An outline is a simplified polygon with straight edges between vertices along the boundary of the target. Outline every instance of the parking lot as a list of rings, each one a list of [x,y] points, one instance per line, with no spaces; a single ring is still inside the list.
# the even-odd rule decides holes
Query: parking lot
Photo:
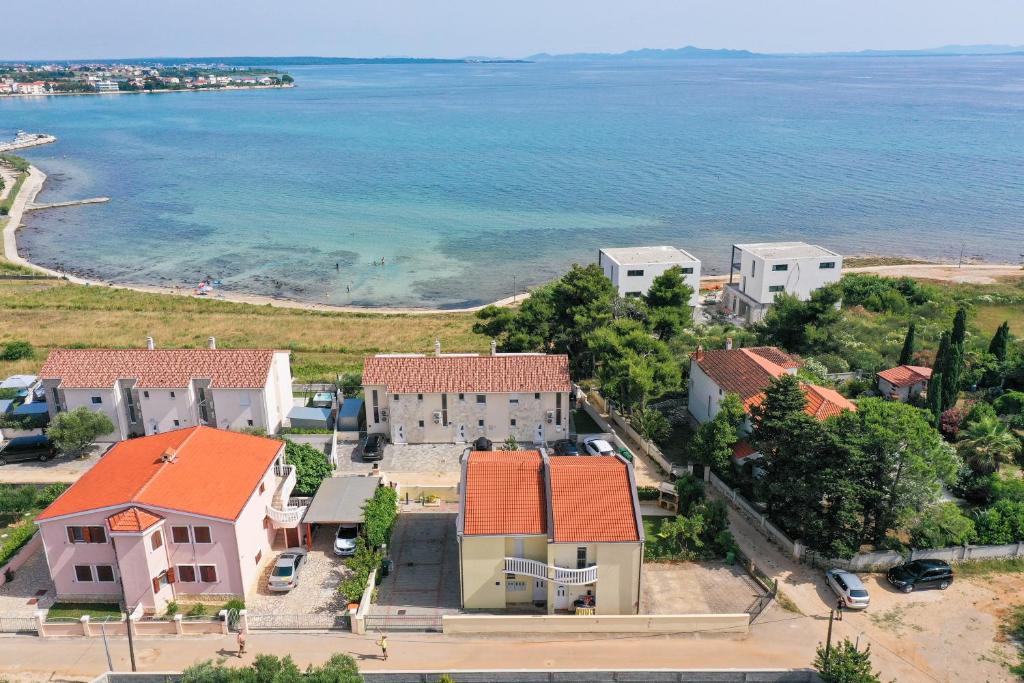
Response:
[[[10,463],[0,467],[0,483],[22,484],[35,483],[73,483],[85,472],[92,467],[109,448],[110,444],[96,445],[93,452],[88,457],[80,458],[71,458],[61,455],[45,462],[33,461]]]
[[[399,517],[394,530],[389,554],[393,564],[392,572],[379,586],[378,597],[370,612],[374,615],[436,615],[457,613],[459,609],[458,553],[456,539],[455,514],[444,512],[403,512]]]
[[[40,547],[15,573],[14,580],[0,586],[0,615],[9,616],[32,616],[37,610],[46,609],[54,603],[55,591],[50,578],[43,549]]]
[[[313,547],[308,553],[305,564],[300,573],[299,585],[286,593],[273,593],[267,589],[267,581],[275,560],[282,550],[277,550],[266,560],[257,584],[246,598],[247,609],[252,613],[286,615],[317,614],[330,614],[344,612],[347,602],[337,591],[338,584],[350,574],[343,560],[333,554],[334,527],[319,527],[315,533]]]
[[[645,614],[674,614],[739,613],[747,611],[766,592],[738,565],[730,565],[720,561],[700,562],[644,562],[641,591],[641,612]]]
[[[385,472],[390,480],[408,484],[435,484],[456,483],[460,475],[459,461],[467,446],[456,444],[387,444],[384,450],[383,459],[375,462],[363,462],[361,444],[353,442],[339,442],[338,447],[339,460],[338,471],[348,473],[369,473],[376,463],[381,471]]]

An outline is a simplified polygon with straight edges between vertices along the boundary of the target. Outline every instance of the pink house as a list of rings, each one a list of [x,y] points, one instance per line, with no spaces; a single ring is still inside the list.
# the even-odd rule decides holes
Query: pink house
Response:
[[[288,508],[287,501],[295,482],[294,468],[284,464],[284,442],[206,427],[195,427],[119,442],[37,518],[49,569],[59,600],[124,601],[130,611],[140,605],[145,612],[162,611],[168,602],[187,596],[231,597],[244,595],[258,577],[261,561],[269,555],[277,531],[283,527],[287,544],[301,543],[298,523],[305,508]]]

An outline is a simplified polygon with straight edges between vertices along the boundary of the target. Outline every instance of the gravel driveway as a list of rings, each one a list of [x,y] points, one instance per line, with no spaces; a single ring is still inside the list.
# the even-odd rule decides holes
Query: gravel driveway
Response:
[[[281,551],[275,551],[264,567],[256,587],[246,598],[246,609],[253,613],[285,615],[339,613],[345,611],[346,601],[337,591],[338,584],[350,574],[342,559],[333,554],[333,527],[320,527],[315,534],[313,549],[309,551],[300,575],[299,586],[286,593],[273,593],[267,590],[267,581],[273,565]]]

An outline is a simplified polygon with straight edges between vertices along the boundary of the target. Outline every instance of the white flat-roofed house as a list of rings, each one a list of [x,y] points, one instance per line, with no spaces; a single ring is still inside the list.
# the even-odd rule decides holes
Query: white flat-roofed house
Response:
[[[54,349],[39,373],[52,419],[59,412],[84,407],[107,414],[115,426],[114,431],[99,440],[112,442],[136,436],[150,435],[198,425],[232,430],[259,429],[271,434],[278,431],[292,406],[289,352],[266,349],[217,349],[211,337],[210,349],[157,349],[151,346],[145,349]]]
[[[119,88],[117,81],[107,80],[100,80],[94,84],[98,92],[118,92]]]
[[[437,343],[434,355],[408,354],[382,354],[366,358],[362,377],[368,432],[385,434],[393,443],[469,443],[483,436],[498,445],[513,436],[521,444],[542,444],[568,437],[569,428],[569,395],[571,383],[567,356],[523,353],[496,353],[493,344],[490,355],[466,354],[441,354]]]
[[[670,246],[643,246],[645,247],[606,248],[599,250],[599,264],[605,274],[613,283],[621,296],[642,296],[647,292],[656,277],[673,267],[680,267],[685,281],[693,290],[691,305],[696,306],[699,302],[700,274],[701,262],[691,254],[681,249]]]
[[[723,303],[733,314],[751,323],[760,321],[779,293],[785,292],[806,301],[815,290],[841,279],[842,256],[821,246],[797,242],[733,244],[730,271],[730,280],[724,289]]]
[[[46,83],[42,81],[37,81],[33,82],[17,83],[15,85],[14,92],[19,94],[38,95],[46,94]]]

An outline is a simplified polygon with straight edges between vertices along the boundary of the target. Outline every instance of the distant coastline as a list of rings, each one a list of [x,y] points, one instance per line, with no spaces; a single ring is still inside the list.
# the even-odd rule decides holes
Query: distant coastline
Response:
[[[295,88],[296,84],[262,85],[223,86],[214,88],[184,88],[176,89],[132,90],[100,92],[56,92],[34,93],[0,93],[0,98],[30,98],[76,96],[140,95],[189,92],[193,93],[204,92],[216,92],[228,90],[258,90]]]

